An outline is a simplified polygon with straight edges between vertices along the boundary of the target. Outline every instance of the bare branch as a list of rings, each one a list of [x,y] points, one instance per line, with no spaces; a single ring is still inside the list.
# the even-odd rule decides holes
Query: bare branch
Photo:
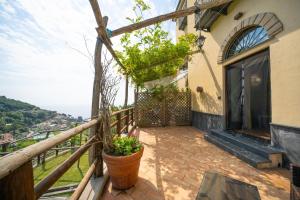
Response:
[[[93,60],[94,60],[94,56],[93,55],[90,51],[87,44],[87,39],[85,35],[83,35],[84,40],[87,53],[88,53],[90,58]]]
[[[85,53],[78,49],[73,47],[68,43],[65,44],[71,49],[75,51],[81,55],[87,58],[89,62],[89,65],[88,65],[94,75],[95,72],[93,67],[94,63],[94,57],[90,52],[88,49],[86,37],[85,39],[85,36],[83,36],[84,38],[86,50],[88,54]]]
[[[119,84],[120,80],[120,76],[116,76],[113,72],[111,67],[113,62],[113,58],[107,58],[107,52],[103,53],[104,58],[102,64],[102,75],[100,83],[100,96],[101,100],[100,105],[100,114],[102,119],[103,125],[103,138],[104,149],[110,149],[112,144],[112,137],[110,123],[111,125],[111,107],[114,103],[116,95],[117,95],[118,89],[116,86]]]

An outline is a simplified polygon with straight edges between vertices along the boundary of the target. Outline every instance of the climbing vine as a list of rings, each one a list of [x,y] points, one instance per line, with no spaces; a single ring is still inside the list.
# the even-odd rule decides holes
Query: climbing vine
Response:
[[[173,43],[170,38],[168,32],[162,29],[161,24],[157,24],[129,33],[124,34],[121,38],[122,51],[118,51],[117,53],[121,61],[125,67],[121,73],[128,74],[132,81],[138,86],[143,86],[143,83],[149,81],[176,74],[178,70],[184,63],[192,48],[195,43],[196,37],[194,34],[187,34],[179,38],[176,44]],[[136,17],[131,18],[127,17],[128,20],[132,23],[136,23],[142,21],[144,18],[144,14],[152,8],[142,0],[135,0],[135,4],[133,8]]]

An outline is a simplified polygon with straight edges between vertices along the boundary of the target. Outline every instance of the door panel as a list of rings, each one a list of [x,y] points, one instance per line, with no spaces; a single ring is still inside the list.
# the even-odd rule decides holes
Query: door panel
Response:
[[[255,130],[269,130],[269,124],[271,120],[270,96],[269,57],[269,51],[267,50],[245,59],[229,66],[226,72],[227,101],[227,128],[232,129]]]
[[[228,110],[228,128],[233,129],[241,129],[242,127],[242,72],[241,63],[239,63],[232,65],[227,71],[227,104],[229,109]]]
[[[244,95],[245,103],[244,107],[243,116],[244,121],[243,123],[244,129],[264,130],[268,130],[271,116],[270,115],[270,88],[269,65],[269,54],[267,50],[263,52],[249,58],[244,61],[245,79],[245,89]]]

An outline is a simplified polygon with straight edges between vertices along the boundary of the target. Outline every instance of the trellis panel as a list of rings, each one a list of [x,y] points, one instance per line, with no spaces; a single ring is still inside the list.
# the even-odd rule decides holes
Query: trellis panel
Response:
[[[169,92],[165,93],[159,97],[154,96],[150,93],[144,92],[142,93],[138,93],[136,97],[136,113],[138,125],[141,127],[151,127],[168,126],[191,125],[191,97],[190,92]]]

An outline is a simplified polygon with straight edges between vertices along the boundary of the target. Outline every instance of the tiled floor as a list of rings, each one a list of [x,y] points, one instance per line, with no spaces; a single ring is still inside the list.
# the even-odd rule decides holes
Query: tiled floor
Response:
[[[191,127],[167,127],[165,128],[149,128],[140,130],[140,140],[144,143],[145,149],[140,168],[139,175],[139,180],[135,187],[125,192],[119,192],[111,189],[111,184],[109,183],[103,196],[105,200],[111,199],[120,200],[155,200],[159,199],[170,200],[174,200],[195,199],[201,183],[204,172],[208,170],[216,171],[234,178],[257,186],[262,199],[268,200],[275,199],[282,200],[289,199],[289,171],[284,169],[260,170],[254,168],[226,152],[211,144],[204,140],[202,133]]]

